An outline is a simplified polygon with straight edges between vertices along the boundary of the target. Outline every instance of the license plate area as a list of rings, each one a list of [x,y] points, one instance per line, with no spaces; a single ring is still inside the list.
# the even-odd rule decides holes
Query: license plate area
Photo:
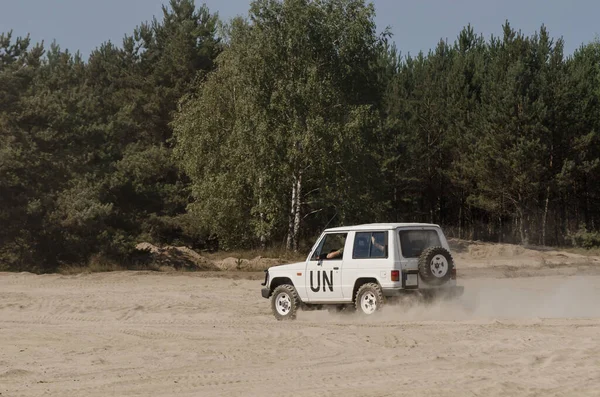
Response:
[[[417,284],[419,283],[418,270],[406,270],[403,272],[402,281],[402,287],[405,289],[418,289],[419,285]]]

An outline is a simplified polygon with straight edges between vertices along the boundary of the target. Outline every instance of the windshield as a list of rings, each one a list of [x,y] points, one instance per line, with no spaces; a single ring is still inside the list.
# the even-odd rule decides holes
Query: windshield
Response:
[[[424,250],[433,246],[441,246],[440,240],[437,231],[433,230],[404,230],[399,232],[401,243],[402,255],[406,258],[418,258]]]

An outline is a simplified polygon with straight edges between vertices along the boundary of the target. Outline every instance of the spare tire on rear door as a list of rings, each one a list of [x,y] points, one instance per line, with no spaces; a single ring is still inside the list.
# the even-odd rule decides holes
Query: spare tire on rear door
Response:
[[[445,283],[451,279],[454,266],[453,258],[448,250],[440,246],[433,246],[435,247],[430,247],[423,251],[419,259],[418,267],[420,276],[427,284],[436,285],[440,285]]]

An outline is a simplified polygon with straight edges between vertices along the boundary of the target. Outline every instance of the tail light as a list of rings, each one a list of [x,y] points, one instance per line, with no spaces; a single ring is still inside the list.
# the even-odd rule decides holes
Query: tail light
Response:
[[[452,268],[451,273],[451,278],[452,280],[456,280],[457,276],[457,273],[456,268]]]
[[[400,271],[398,270],[392,270],[391,273],[391,281],[399,282],[400,280]]]

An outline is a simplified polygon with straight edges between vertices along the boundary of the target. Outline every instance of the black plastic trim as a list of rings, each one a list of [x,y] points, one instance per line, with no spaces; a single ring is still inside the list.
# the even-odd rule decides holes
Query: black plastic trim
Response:
[[[417,294],[421,296],[432,297],[436,296],[453,297],[458,297],[464,294],[464,286],[453,286],[451,287],[432,288],[424,289],[416,289],[412,288],[408,289],[394,288],[386,288],[382,289],[384,296],[388,297],[399,296],[409,294]]]
[[[261,283],[261,285],[266,286],[268,282],[269,275],[268,270],[264,270],[265,274],[265,279],[263,283]]]

